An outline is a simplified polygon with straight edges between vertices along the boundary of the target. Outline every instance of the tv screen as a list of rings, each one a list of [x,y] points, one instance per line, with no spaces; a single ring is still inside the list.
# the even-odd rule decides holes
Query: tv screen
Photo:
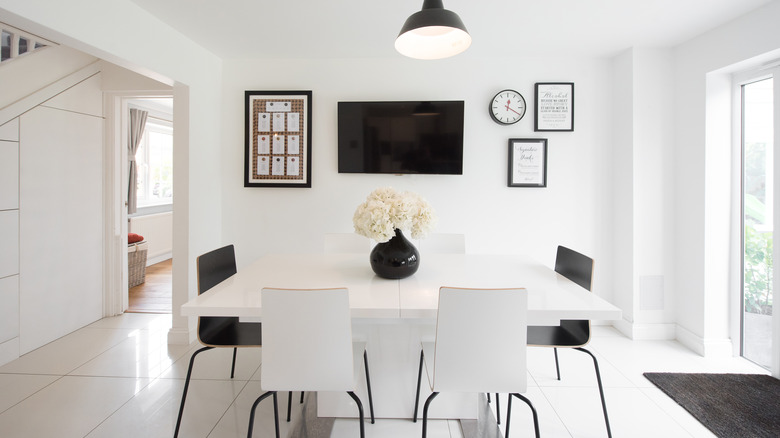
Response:
[[[464,106],[464,101],[449,101],[399,102],[338,102],[338,173],[437,174],[462,174]]]

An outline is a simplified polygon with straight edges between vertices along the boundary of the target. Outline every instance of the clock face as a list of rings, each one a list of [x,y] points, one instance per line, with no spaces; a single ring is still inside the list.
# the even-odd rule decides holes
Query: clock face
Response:
[[[526,111],[526,102],[522,95],[516,91],[512,90],[504,90],[496,94],[490,103],[489,110],[491,116],[495,122],[506,125],[513,124],[522,119]]]

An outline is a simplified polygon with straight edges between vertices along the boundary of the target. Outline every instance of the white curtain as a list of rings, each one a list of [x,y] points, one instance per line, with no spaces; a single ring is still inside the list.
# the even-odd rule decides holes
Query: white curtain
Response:
[[[129,173],[128,208],[128,214],[132,214],[136,212],[137,208],[137,175],[136,154],[144,131],[148,113],[147,111],[131,108],[130,112],[129,135],[128,142]]]

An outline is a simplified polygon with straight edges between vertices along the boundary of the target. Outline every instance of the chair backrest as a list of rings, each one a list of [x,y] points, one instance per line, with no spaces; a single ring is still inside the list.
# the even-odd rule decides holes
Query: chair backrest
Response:
[[[263,361],[261,369],[261,385],[264,390],[295,391],[350,391],[354,389],[353,354],[348,290],[344,288],[332,289],[295,290],[264,288],[261,293],[263,334]]]
[[[592,283],[594,264],[593,259],[563,246],[558,246],[555,265],[555,271],[567,278],[573,282],[590,291],[592,290]]]
[[[437,321],[433,386],[434,391],[519,393],[526,390],[527,293],[525,289],[466,289],[442,287],[439,293],[439,304]]]
[[[466,252],[465,247],[465,236],[461,234],[437,233],[433,233],[420,240],[418,247],[422,253],[445,254],[463,254]]]
[[[353,233],[328,233],[324,235],[324,252],[327,254],[343,254],[347,253],[352,254],[369,254],[371,247],[370,240],[363,236]]]
[[[198,288],[198,294],[205,292],[224,280],[237,273],[234,247],[232,244],[214,250],[199,256],[196,261],[197,268]]]
[[[202,294],[237,272],[235,258],[234,245],[227,245],[199,256],[196,260],[196,265],[198,288],[198,294]],[[198,317],[198,340],[205,345],[214,346],[220,346],[239,345],[239,340],[234,336],[225,335],[236,332],[229,327],[239,324],[238,318],[232,317]]]

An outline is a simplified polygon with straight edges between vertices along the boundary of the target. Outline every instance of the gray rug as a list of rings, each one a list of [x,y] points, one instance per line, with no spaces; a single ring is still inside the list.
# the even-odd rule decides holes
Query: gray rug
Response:
[[[737,438],[760,437],[775,438],[780,437],[780,381],[768,375],[734,374],[644,373],[644,376],[690,413],[700,422],[718,437],[727,438]]]

